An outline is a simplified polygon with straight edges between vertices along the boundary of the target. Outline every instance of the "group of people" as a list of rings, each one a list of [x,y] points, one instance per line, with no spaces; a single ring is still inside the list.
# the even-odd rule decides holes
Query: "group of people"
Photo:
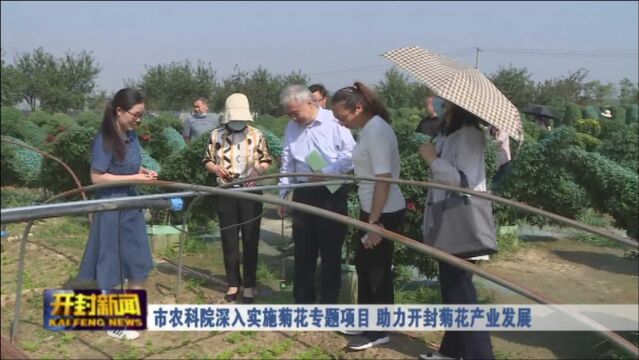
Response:
[[[310,177],[281,177],[280,198],[287,198],[290,191],[285,185],[325,180],[322,174],[347,174],[354,172],[356,176],[400,178],[400,160],[398,142],[388,112],[378,95],[362,83],[357,82],[335,92],[330,99],[332,110],[327,109],[328,94],[323,86],[290,85],[281,92],[280,105],[290,120],[286,126],[280,173],[317,173]],[[216,175],[218,184],[232,184],[237,187],[254,187],[256,179],[273,164],[263,133],[254,127],[247,97],[237,92],[228,97],[218,125],[207,113],[206,99],[197,99],[194,105],[195,114],[185,125],[184,135],[186,140],[210,131],[202,161],[203,170]],[[122,210],[96,213],[79,273],[81,279],[96,280],[99,288],[112,288],[128,280],[128,287],[142,288],[153,266],[142,210]],[[487,139],[476,116],[451,103],[446,103],[439,115],[434,109],[432,97],[426,101],[427,115],[416,130],[434,136],[434,141],[421,145],[420,153],[436,181],[460,187],[460,172],[465,173],[470,189],[486,192],[484,155]],[[294,248],[294,301],[298,304],[336,304],[340,290],[342,246],[347,232],[347,225],[299,211],[291,211]],[[101,128],[94,142],[91,165],[91,180],[96,183],[118,180],[153,180],[158,174],[141,167],[140,145],[135,134],[144,113],[144,99],[138,91],[127,88],[118,91],[106,108]],[[223,196],[217,200],[225,268],[228,286],[225,300],[254,303],[262,203]],[[394,304],[393,267],[393,242],[374,233],[361,231],[356,245],[355,260],[358,278],[358,304]],[[387,182],[361,182],[357,191],[361,206],[359,219],[375,226],[397,232],[405,215],[406,202],[398,185]],[[493,358],[490,336],[484,332],[446,332],[439,353],[452,358]],[[448,304],[472,304],[478,301],[471,273],[441,261],[439,278],[443,301]],[[347,216],[348,187],[298,187],[292,193],[292,200]],[[350,350],[361,350],[389,342],[388,334],[381,332],[350,333],[344,334],[357,336],[349,345]],[[134,186],[103,189],[99,197],[131,196],[138,193]],[[122,339],[137,339],[138,333],[127,330],[108,332],[112,336]],[[429,189],[426,205],[446,196],[444,190]],[[427,230],[434,222],[427,205],[422,226]],[[315,285],[318,256],[321,261],[319,293]],[[240,230],[242,245],[242,270],[240,274]],[[350,132],[359,128],[357,142]],[[280,207],[279,215],[283,217],[287,210]]]

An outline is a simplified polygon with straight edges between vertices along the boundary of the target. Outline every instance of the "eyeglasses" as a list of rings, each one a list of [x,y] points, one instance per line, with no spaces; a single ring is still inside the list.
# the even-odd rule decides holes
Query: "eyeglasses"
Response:
[[[125,111],[128,113],[133,116],[134,119],[138,119],[142,118],[145,114],[146,113],[132,113],[129,111]]]

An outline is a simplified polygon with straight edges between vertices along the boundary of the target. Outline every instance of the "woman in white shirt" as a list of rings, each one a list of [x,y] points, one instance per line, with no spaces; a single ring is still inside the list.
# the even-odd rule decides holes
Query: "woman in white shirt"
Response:
[[[430,168],[433,181],[455,186],[461,186],[461,178],[460,171],[464,173],[467,179],[469,188],[478,191],[486,191],[486,185],[485,162],[484,158],[487,139],[483,131],[479,129],[480,119],[467,111],[451,103],[446,103],[442,135],[438,136],[435,141],[422,145],[419,152]],[[494,359],[490,336],[488,332],[468,331],[446,331],[439,350],[440,354],[452,358],[475,359]],[[477,304],[476,290],[472,281],[472,273],[440,261],[439,266],[439,279],[442,297],[444,304]],[[434,217],[430,205],[445,200],[447,191],[438,189],[429,189],[426,201],[427,205],[424,216],[424,235],[428,232],[433,225]],[[486,256],[466,259],[472,261],[486,258]]]
[[[353,151],[353,163],[356,176],[399,178],[400,170],[400,160],[397,139],[393,128],[389,125],[390,119],[388,113],[378,96],[361,83],[357,82],[352,86],[346,87],[336,92],[332,98],[334,116],[345,126],[350,129],[361,128],[357,144]],[[356,266],[358,277],[358,304],[394,304],[394,291],[392,270],[393,242],[370,232],[366,233],[362,232],[362,241],[358,243],[356,251]],[[404,215],[406,203],[398,185],[385,182],[363,182],[358,185],[358,194],[361,206],[360,219],[394,232],[398,230]],[[354,341],[348,346],[352,350],[360,350],[389,342],[388,336],[382,332],[364,332],[364,341]]]

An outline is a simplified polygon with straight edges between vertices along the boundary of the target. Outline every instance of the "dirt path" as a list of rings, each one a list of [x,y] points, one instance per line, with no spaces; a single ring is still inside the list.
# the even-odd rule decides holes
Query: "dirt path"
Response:
[[[110,338],[101,332],[79,332],[57,333],[45,331],[42,327],[42,303],[40,290],[44,287],[60,287],[75,274],[86,236],[81,234],[74,240],[64,234],[41,236],[43,224],[33,230],[33,241],[28,247],[25,288],[18,345],[31,356],[38,358],[207,358],[216,359],[262,358],[303,359],[309,358],[384,359],[414,359],[428,346],[436,349],[442,336],[441,332],[393,334],[390,345],[357,353],[347,353],[342,350],[349,339],[334,332],[299,333],[295,332],[263,332],[241,333],[219,332],[145,332],[139,341],[123,343]],[[483,266],[490,271],[516,281],[561,303],[638,303],[637,275],[639,264],[623,258],[623,250],[596,247],[568,240],[528,242],[523,250],[514,255],[502,256]],[[491,334],[497,358],[591,358],[599,352],[601,339],[589,333],[496,333]],[[222,303],[224,290],[223,262],[219,241],[188,255],[184,260],[187,266],[216,280],[212,281],[186,272],[179,303]],[[8,337],[13,308],[19,241],[6,242],[2,258],[2,335]],[[153,303],[175,303],[174,291],[176,278],[175,267],[165,263],[159,263],[148,282],[149,299]],[[292,302],[291,292],[281,292],[277,286],[279,268],[271,266],[262,268],[259,273],[260,293],[274,302]],[[260,246],[262,257],[277,265],[277,245],[281,245],[281,221],[265,219],[263,223],[263,242]],[[528,303],[522,298],[477,279],[476,283],[498,303]],[[290,224],[285,224],[285,235],[290,234]],[[53,226],[60,220],[50,220]]]

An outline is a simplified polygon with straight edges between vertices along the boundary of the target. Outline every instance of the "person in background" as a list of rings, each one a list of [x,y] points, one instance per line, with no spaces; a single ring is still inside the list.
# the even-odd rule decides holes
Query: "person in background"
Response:
[[[379,97],[363,84],[357,81],[353,86],[346,87],[336,92],[332,98],[333,112],[343,125],[350,129],[361,129],[353,154],[354,171],[356,176],[369,177],[382,177],[398,179],[400,174],[400,160],[397,137],[390,123],[389,114]],[[392,241],[371,232],[360,232],[361,241],[356,246],[355,262],[358,276],[358,304],[394,305],[394,290],[392,269],[394,245]],[[402,193],[398,185],[385,182],[360,182],[358,186],[358,195],[361,207],[359,219],[396,233],[404,217],[406,204]],[[387,343],[390,339],[385,332],[365,332],[363,340],[355,340],[348,345],[349,349],[356,351]],[[352,332],[346,335],[361,335]]]
[[[313,84],[308,88],[311,93],[312,98],[314,102],[324,109],[328,109],[327,108],[328,93],[324,85],[320,84]]]
[[[430,168],[432,179],[437,182],[458,187],[461,186],[461,171],[466,176],[469,188],[475,191],[487,191],[486,184],[485,162],[486,136],[479,126],[481,120],[473,114],[451,103],[446,103],[446,107],[442,132],[434,141],[424,144],[420,147],[420,154]],[[446,331],[439,350],[440,354],[451,358],[476,359],[494,359],[489,332],[469,331]],[[473,274],[442,261],[439,261],[439,278],[443,304],[477,304],[477,296],[476,289],[472,281]],[[448,191],[430,188],[427,195],[423,226],[423,233],[427,234],[433,227],[435,220],[431,205],[444,200]],[[468,258],[467,261],[485,260],[487,256]],[[420,358],[429,359],[429,355],[423,354]]]
[[[331,111],[322,108],[312,100],[311,93],[306,87],[299,85],[290,85],[281,92],[280,102],[290,120],[285,131],[285,141],[281,159],[280,173],[306,173],[313,172],[308,156],[319,157],[327,165],[318,171],[328,174],[345,174],[352,171],[352,152],[355,142],[349,130],[339,124]],[[294,272],[293,291],[294,299],[297,304],[312,304],[316,302],[315,275],[318,254],[321,259],[320,304],[337,304],[341,280],[341,250],[347,231],[346,225],[302,212],[292,212],[294,251]],[[333,193],[326,186],[296,189],[293,194],[293,201],[300,202],[345,215],[347,215],[348,187],[342,186]],[[321,178],[281,177],[279,184],[301,183],[319,180]],[[289,191],[283,188],[280,192],[280,198],[286,198]],[[285,212],[284,208],[279,208],[279,214],[282,218]]]
[[[142,209],[131,209],[100,212],[95,214],[90,228],[89,239],[80,264],[78,279],[96,281],[99,289],[109,289],[124,285],[126,279],[128,289],[144,289],[144,283],[153,267],[153,262]],[[91,162],[91,180],[93,184],[101,184],[115,181],[152,180],[157,178],[157,173],[141,167],[141,148],[135,131],[140,124],[145,110],[144,99],[141,93],[134,89],[126,88],[118,91],[106,107],[101,127],[93,143]],[[138,195],[137,188],[133,186],[119,186],[98,190],[96,194],[99,199]],[[127,330],[106,331],[109,336],[124,340],[133,340],[140,336],[137,331]]]
[[[441,127],[442,120],[439,118],[434,104],[435,98],[434,96],[430,96],[426,98],[425,103],[426,116],[420,121],[415,131],[431,137],[435,137]]]
[[[206,170],[217,175],[217,181],[220,185],[239,180],[246,180],[243,186],[252,187],[256,184],[251,179],[265,173],[272,161],[264,135],[261,131],[249,125],[253,121],[247,97],[240,93],[234,93],[226,99],[225,110],[222,121],[223,126],[212,131],[206,149],[202,162]],[[218,214],[228,287],[225,300],[229,302],[236,300],[239,287],[243,285],[242,303],[249,304],[254,302],[259,238],[260,234],[261,215],[263,210],[263,203],[230,197],[218,196]],[[240,229],[242,234],[243,254],[243,283],[240,274],[239,235]],[[262,194],[262,191],[252,191],[256,194]],[[238,188],[243,185],[233,185]]]
[[[498,169],[493,179],[493,187],[499,184],[508,168],[511,161],[510,143],[509,140],[510,138],[508,134],[493,126],[490,126],[489,131],[494,143],[497,145],[496,162]]]
[[[183,138],[188,143],[192,139],[197,138],[203,134],[210,133],[210,131],[220,126],[219,118],[216,115],[208,113],[208,109],[207,100],[204,98],[199,98],[195,100],[193,107],[194,113],[183,123]]]

